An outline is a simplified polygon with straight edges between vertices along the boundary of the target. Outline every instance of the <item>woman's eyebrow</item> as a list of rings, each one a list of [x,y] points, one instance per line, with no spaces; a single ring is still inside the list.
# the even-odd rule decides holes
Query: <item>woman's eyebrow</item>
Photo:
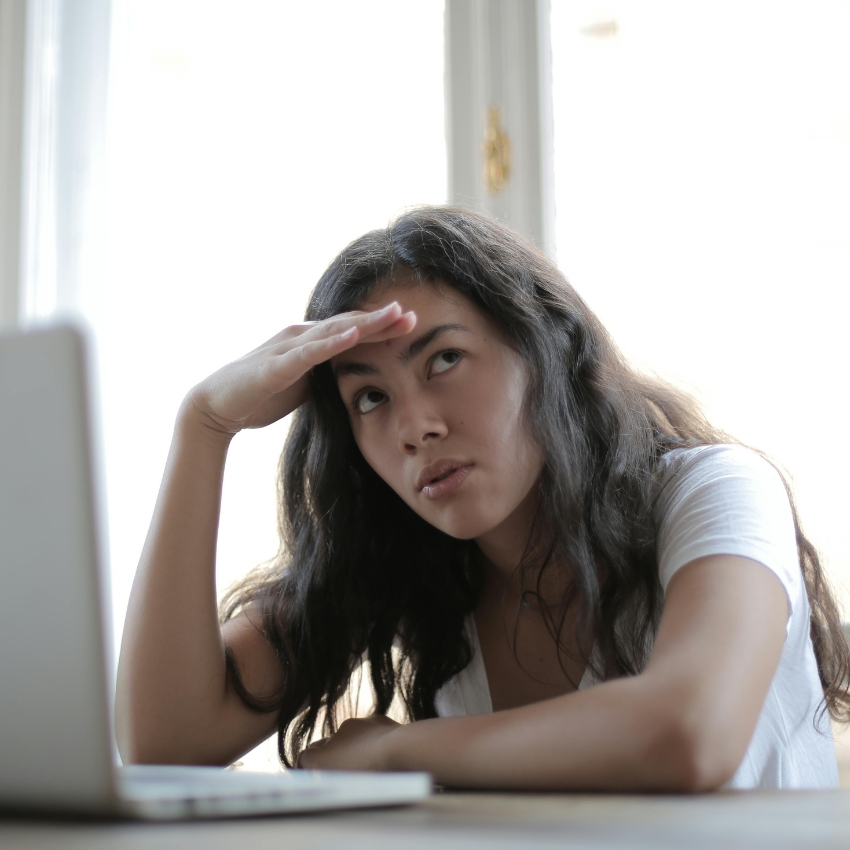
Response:
[[[469,329],[465,326],[453,323],[438,324],[421,335],[407,346],[398,356],[399,361],[403,364],[407,364],[426,348],[431,342],[444,333],[450,331],[462,331],[469,332]]]
[[[397,357],[402,364],[407,364],[419,354],[441,335],[450,331],[457,331],[470,332],[469,328],[463,325],[454,323],[445,323],[434,326],[411,342]],[[351,361],[339,364],[334,370],[334,375],[337,380],[349,375],[363,376],[380,374],[380,370],[372,364]]]
[[[343,362],[333,369],[333,374],[337,381],[344,377],[351,375],[361,376],[376,375],[380,374],[380,370],[375,366],[368,364],[356,362]]]

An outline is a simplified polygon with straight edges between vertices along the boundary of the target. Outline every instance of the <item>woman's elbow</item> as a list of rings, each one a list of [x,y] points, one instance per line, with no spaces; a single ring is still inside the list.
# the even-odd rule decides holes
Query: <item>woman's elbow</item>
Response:
[[[213,733],[201,734],[198,724],[188,725],[155,715],[145,715],[139,712],[134,717],[116,712],[115,721],[115,736],[118,749],[123,764],[147,764],[224,765],[228,763],[209,742],[217,740]]]
[[[128,722],[120,723],[116,717],[116,741],[119,753],[123,764],[158,764],[181,763],[181,759],[167,745],[160,736],[151,733],[145,734],[145,730],[139,728],[139,724],[134,725]]]
[[[704,709],[690,712],[685,708],[670,712],[664,719],[659,732],[655,755],[658,764],[662,766],[664,784],[669,784],[669,790],[687,793],[703,793],[717,790],[732,778],[745,755],[746,745],[741,746],[740,735],[728,725],[718,721],[717,715]]]

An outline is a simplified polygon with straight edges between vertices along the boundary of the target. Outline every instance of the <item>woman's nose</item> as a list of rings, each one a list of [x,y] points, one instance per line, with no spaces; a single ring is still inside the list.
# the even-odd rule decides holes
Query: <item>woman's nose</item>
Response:
[[[396,399],[398,422],[399,450],[406,454],[414,454],[432,442],[442,440],[447,436],[448,430],[445,420],[434,407],[424,398]]]

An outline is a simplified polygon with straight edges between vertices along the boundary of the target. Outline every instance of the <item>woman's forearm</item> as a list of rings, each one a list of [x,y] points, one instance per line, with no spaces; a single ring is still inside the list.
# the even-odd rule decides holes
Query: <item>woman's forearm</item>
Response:
[[[439,784],[456,787],[501,788],[547,790],[697,790],[720,782],[701,774],[687,730],[676,719],[682,715],[672,695],[652,691],[642,676],[608,682],[584,691],[497,713],[419,721],[393,730],[385,739],[385,768],[392,770],[423,770],[431,773]]]
[[[225,663],[217,613],[215,578],[215,557],[223,475],[230,436],[216,432],[203,424],[187,403],[183,404],[175,427],[172,445],[156,506],[131,593],[121,649],[116,698],[116,733],[124,760],[165,761],[201,761],[206,750],[215,749],[215,737],[209,734],[225,700]]]
[[[715,789],[731,779],[747,752],[782,652],[788,610],[785,589],[773,573],[756,561],[735,556],[717,555],[697,559],[679,570],[667,588],[665,607],[649,661],[641,675],[609,681],[579,692],[495,714],[422,721],[395,729],[380,743],[387,768],[429,770],[441,784],[461,786],[541,789],[702,791]]]

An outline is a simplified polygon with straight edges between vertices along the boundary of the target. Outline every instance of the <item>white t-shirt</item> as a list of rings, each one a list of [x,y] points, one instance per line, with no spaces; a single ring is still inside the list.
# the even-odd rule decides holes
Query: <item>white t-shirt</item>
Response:
[[[838,788],[837,766],[828,715],[818,716],[823,696],[809,632],[810,609],[799,564],[792,514],[784,487],[776,470],[757,454],[740,446],[716,445],[671,451],[662,458],[657,505],[659,576],[664,591],[675,572],[697,558],[718,554],[739,555],[758,561],[776,574],[787,592],[789,611],[784,649],[747,752],[727,788]],[[440,716],[492,713],[489,686],[472,616],[467,619],[467,633],[475,652],[470,664],[437,693],[436,706]],[[588,669],[579,685],[580,691],[598,684]]]

